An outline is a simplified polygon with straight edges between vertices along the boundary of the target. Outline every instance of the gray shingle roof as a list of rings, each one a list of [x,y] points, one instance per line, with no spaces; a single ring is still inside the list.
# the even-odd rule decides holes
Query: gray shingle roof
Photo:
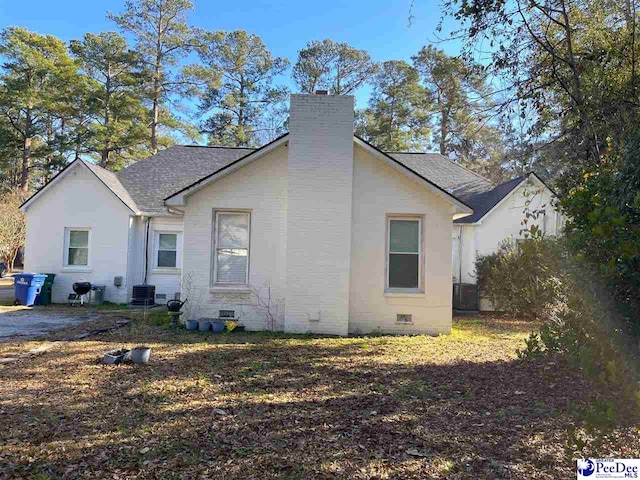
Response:
[[[487,179],[476,173],[453,162],[446,157],[438,153],[420,153],[388,152],[387,154],[391,156],[411,169],[430,180],[448,192],[466,202],[477,193],[485,192],[493,188],[493,184]]]
[[[139,161],[115,174],[87,162],[92,171],[128,206],[135,211],[154,214],[165,212],[164,199],[206,177],[254,151],[252,148],[191,146],[173,146],[151,157]],[[468,204],[474,209],[474,215],[457,220],[456,223],[470,223],[479,220],[497,203],[522,181],[524,176],[496,186],[484,177],[451,161],[444,156],[437,153],[422,153],[388,152],[390,156],[407,167]]]
[[[522,176],[498,185],[489,191],[472,194],[468,201],[474,211],[472,215],[453,221],[456,223],[472,223],[478,221],[485,215],[498,203],[515,188],[527,177]]]
[[[519,177],[495,186],[491,181],[472,171],[453,162],[443,155],[436,153],[398,153],[390,152],[391,156],[432,181],[455,196],[459,198],[472,207],[474,211],[472,215],[455,220],[455,223],[472,223],[476,222],[486,215],[493,207],[523,181],[527,177]]]
[[[164,209],[164,199],[174,193],[204,177],[213,173],[232,162],[252,152],[253,148],[238,148],[191,146],[180,146],[176,145],[163,150],[149,158],[141,160],[116,173],[117,178],[133,198],[140,211],[147,213],[162,213]]]

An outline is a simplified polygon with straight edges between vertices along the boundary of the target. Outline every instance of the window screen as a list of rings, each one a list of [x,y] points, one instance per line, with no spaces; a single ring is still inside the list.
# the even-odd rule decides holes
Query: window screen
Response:
[[[228,284],[248,284],[249,239],[249,213],[217,212],[216,218],[215,279],[215,283]]]
[[[73,266],[88,266],[89,242],[89,232],[86,230],[68,230],[68,265]]]
[[[158,233],[157,267],[174,268],[177,266],[177,234],[173,233]]]

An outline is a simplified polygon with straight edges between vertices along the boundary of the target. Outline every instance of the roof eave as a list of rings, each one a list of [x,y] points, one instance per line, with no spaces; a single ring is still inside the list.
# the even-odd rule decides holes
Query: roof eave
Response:
[[[540,179],[534,172],[530,172],[527,174],[522,176],[519,182],[515,183],[511,190],[505,193],[503,197],[479,218],[472,222],[456,222],[457,224],[462,225],[482,225],[484,219],[485,219],[495,211],[497,210],[499,206],[503,204],[506,200],[512,196],[521,185],[532,177],[533,177],[541,183],[543,187],[547,188],[555,196],[557,196],[554,191],[547,186],[545,182]]]
[[[30,205],[43,193],[49,188],[63,180],[74,165],[78,164],[85,168],[121,202],[133,215],[138,216],[143,213],[134,208],[129,205],[112,189],[88,166],[84,160],[77,158],[66,166],[48,182],[39,189],[32,195],[19,207],[20,211],[26,213]]]

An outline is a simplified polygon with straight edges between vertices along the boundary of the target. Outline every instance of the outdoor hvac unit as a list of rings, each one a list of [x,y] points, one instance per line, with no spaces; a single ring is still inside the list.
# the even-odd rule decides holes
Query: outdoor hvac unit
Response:
[[[478,285],[474,284],[460,283],[455,283],[453,286],[453,309],[461,311],[479,311],[479,298]]]
[[[155,301],[155,285],[134,285],[133,288],[133,294],[132,298],[131,305],[138,306],[150,306],[154,305]]]

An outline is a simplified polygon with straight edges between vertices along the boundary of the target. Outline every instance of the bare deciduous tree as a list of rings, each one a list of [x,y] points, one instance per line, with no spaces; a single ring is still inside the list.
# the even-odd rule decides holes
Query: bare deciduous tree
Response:
[[[7,265],[9,271],[13,270],[16,257],[18,253],[25,243],[26,227],[25,214],[18,209],[26,197],[21,190],[15,190],[3,195],[0,199],[0,257]]]

